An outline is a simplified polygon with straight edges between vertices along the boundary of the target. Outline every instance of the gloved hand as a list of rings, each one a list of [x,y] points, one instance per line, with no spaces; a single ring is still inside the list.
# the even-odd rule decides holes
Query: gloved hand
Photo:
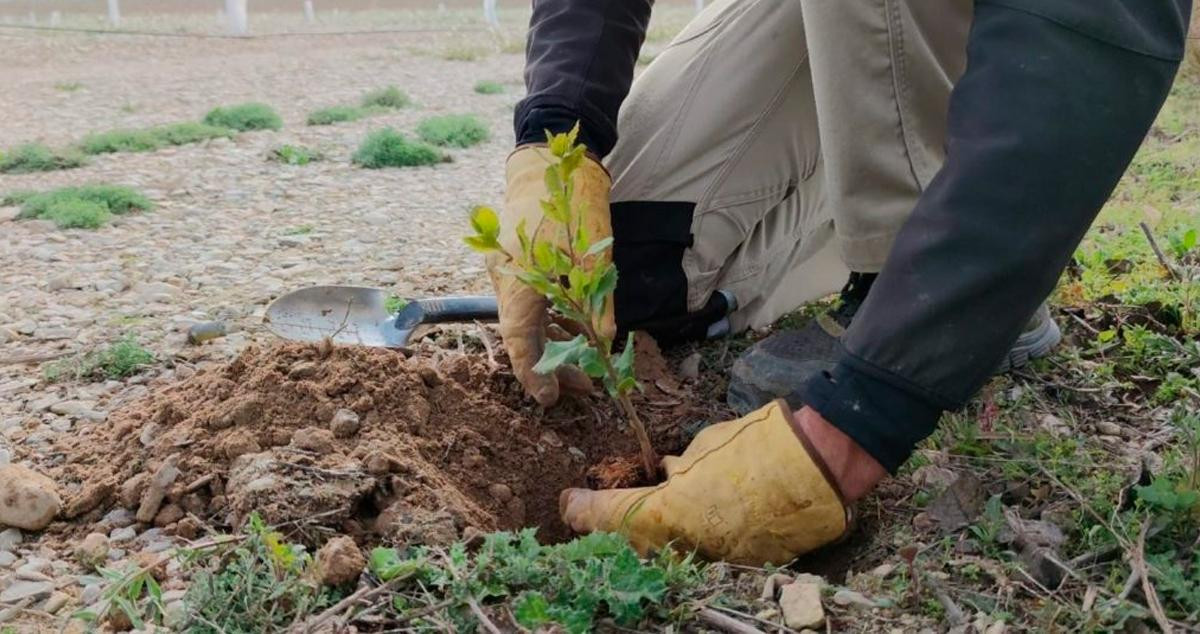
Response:
[[[513,277],[499,272],[505,264],[505,255],[493,253],[486,260],[499,304],[499,330],[516,376],[527,392],[545,407],[556,403],[562,390],[577,393],[591,392],[592,382],[580,369],[570,366],[560,367],[554,374],[538,375],[532,369],[541,357],[550,323],[548,300]],[[500,215],[501,232],[499,241],[508,253],[521,253],[516,228],[523,219],[531,237],[550,240],[560,245],[566,245],[566,236],[548,221],[538,228],[543,216],[540,201],[549,197],[544,178],[545,170],[553,159],[545,147],[524,146],[511,153],[506,166],[507,187],[504,207]],[[606,170],[590,157],[585,157],[574,174],[574,206],[583,211],[582,220],[590,241],[595,242],[612,235],[609,207],[611,180]],[[611,339],[614,332],[611,303],[602,330]]]
[[[635,548],[642,553],[672,542],[681,549],[696,549],[704,558],[757,566],[767,563],[781,565],[806,552],[837,540],[847,531],[848,515],[840,495],[796,425],[786,404],[781,398],[737,420],[716,424],[701,431],[681,456],[662,459],[668,480],[655,487],[595,491],[569,488],[560,496],[560,512],[565,523],[578,532],[611,531],[626,534]]]

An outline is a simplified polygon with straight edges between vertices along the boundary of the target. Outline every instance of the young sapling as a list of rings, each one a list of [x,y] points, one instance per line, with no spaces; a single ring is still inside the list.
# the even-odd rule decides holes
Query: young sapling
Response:
[[[586,147],[576,143],[579,127],[568,133],[547,135],[550,160],[544,173],[549,196],[541,201],[543,216],[531,233],[523,219],[515,228],[520,250],[514,254],[499,243],[500,225],[498,214],[487,206],[474,208],[470,219],[475,234],[465,238],[466,244],[482,253],[494,252],[503,255],[505,263],[501,270],[546,297],[557,312],[577,324],[582,333],[568,341],[549,341],[533,371],[549,375],[562,365],[575,365],[592,378],[598,378],[625,415],[639,442],[643,469],[648,478],[654,478],[658,460],[642,422],[629,395],[640,387],[634,375],[634,355],[633,332],[629,336],[619,356],[611,352],[613,342],[603,326],[606,313],[610,310],[618,273],[611,257],[612,237],[592,241],[582,221],[588,211],[572,201],[574,191],[573,174],[585,157]]]

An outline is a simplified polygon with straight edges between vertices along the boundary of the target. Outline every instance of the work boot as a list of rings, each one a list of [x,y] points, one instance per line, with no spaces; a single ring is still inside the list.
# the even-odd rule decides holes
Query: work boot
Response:
[[[816,317],[798,329],[777,332],[755,344],[738,358],[733,365],[727,396],[729,403],[739,415],[755,410],[776,398],[784,398],[791,408],[798,409],[803,406],[798,390],[811,377],[820,372],[831,370],[836,360],[838,340],[848,327],[870,289],[877,274],[852,273],[848,282],[841,292],[838,304],[834,310]],[[997,373],[1023,366],[1033,359],[1045,356],[1061,339],[1060,330],[1051,317],[1047,305],[1041,304],[998,368]]]

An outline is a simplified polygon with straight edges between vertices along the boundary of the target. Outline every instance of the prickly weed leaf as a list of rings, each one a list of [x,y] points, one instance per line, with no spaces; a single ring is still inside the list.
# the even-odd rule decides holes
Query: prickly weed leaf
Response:
[[[553,622],[549,612],[549,604],[545,597],[540,592],[532,591],[521,595],[515,602],[514,616],[518,623],[526,628],[534,630]]]

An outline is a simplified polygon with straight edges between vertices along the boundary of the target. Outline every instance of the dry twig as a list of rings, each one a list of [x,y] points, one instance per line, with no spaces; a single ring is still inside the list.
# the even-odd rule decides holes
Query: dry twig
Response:
[[[1153,234],[1147,224],[1143,221],[1138,223],[1145,235],[1150,246],[1160,263],[1167,271],[1172,279],[1178,281],[1180,276],[1159,246]]]

